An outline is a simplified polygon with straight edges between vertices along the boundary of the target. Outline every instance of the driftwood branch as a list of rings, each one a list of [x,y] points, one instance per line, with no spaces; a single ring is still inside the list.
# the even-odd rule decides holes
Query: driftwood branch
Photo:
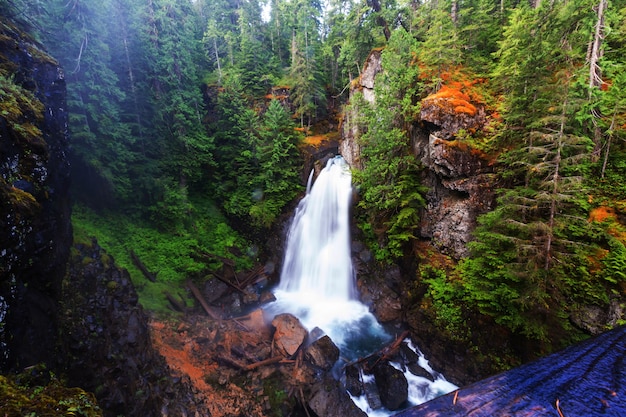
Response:
[[[132,260],[134,264],[142,273],[146,278],[152,282],[156,282],[156,276],[157,274],[150,272],[145,265],[131,249],[129,252]]]
[[[221,320],[220,315],[212,308],[208,304],[197,287],[189,279],[187,282],[187,286],[206,312],[210,317],[216,320]]]

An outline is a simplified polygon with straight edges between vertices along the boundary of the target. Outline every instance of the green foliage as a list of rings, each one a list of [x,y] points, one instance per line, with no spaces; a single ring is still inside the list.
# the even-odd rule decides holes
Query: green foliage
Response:
[[[85,236],[96,236],[100,245],[114,258],[117,265],[128,270],[139,294],[141,304],[147,309],[167,312],[163,294],[164,290],[176,294],[188,278],[202,278],[211,271],[219,269],[223,264],[214,258],[205,258],[203,254],[217,255],[218,257],[233,258],[231,248],[247,254],[249,245],[226,224],[224,219],[208,200],[195,200],[188,203],[191,208],[191,213],[185,213],[186,224],[184,228],[179,226],[175,232],[158,230],[153,224],[128,216],[113,212],[98,214],[83,206],[75,206],[72,219],[76,239],[85,240]],[[157,282],[153,283],[147,280],[132,261],[130,254],[131,250],[135,252],[149,270],[157,274]],[[237,268],[248,268],[252,260],[244,257],[234,259]]]
[[[419,52],[420,61],[437,71],[437,76],[441,77],[442,73],[450,69],[460,62],[461,54],[459,38],[457,29],[449,14],[451,7],[450,1],[446,1],[431,2],[430,7],[432,7],[427,16],[427,26],[424,40],[421,45]]]
[[[257,151],[259,160],[260,170],[256,181],[262,194],[257,196],[255,203],[250,209],[250,213],[255,223],[266,227],[270,226],[281,213],[284,207],[295,198],[302,189],[300,182],[301,159],[298,146],[302,139],[300,134],[294,129],[295,127],[289,115],[277,100],[271,100],[260,127],[260,139]]]
[[[67,387],[50,372],[37,365],[26,372],[16,375],[6,376],[0,375],[0,408],[5,417],[36,417],[56,417],[60,416],[71,417],[103,417],[103,412],[98,406],[94,395],[76,387],[72,388]]]
[[[393,31],[388,47],[383,51],[382,58],[385,71],[381,76],[381,82],[376,84],[376,105],[370,105],[359,95],[355,95],[350,106],[360,114],[360,120],[353,121],[363,133],[358,139],[362,150],[363,169],[354,172],[354,179],[361,195],[357,206],[364,211],[359,225],[370,238],[376,237],[377,243],[370,244],[378,260],[389,261],[402,255],[406,243],[415,238],[413,233],[419,222],[419,210],[424,204],[423,194],[425,190],[420,181],[419,166],[413,155],[408,133],[402,128],[417,115],[419,108],[418,104],[422,88],[418,80],[419,70],[414,61],[417,45],[404,31]]]
[[[427,295],[431,302],[435,315],[436,324],[441,328],[446,330],[453,339],[462,340],[466,340],[469,332],[465,320],[462,307],[465,302],[465,290],[459,281],[454,281],[449,278],[444,270],[436,268],[430,265],[421,266],[419,273],[421,278],[428,286]]]

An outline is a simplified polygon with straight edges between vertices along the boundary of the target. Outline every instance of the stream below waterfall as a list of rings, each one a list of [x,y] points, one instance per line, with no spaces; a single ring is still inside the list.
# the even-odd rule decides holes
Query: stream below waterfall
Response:
[[[317,328],[330,337],[340,350],[341,356],[334,369],[334,375],[347,385],[343,371],[345,363],[352,363],[382,348],[393,341],[394,337],[380,324],[366,306],[359,301],[356,286],[356,278],[351,259],[350,224],[350,210],[353,192],[349,167],[340,155],[329,160],[314,182],[311,174],[305,195],[297,207],[289,230],[279,285],[274,292],[276,300],[264,308],[267,314],[272,316],[282,313],[290,313],[297,317],[309,332]],[[427,361],[410,339],[405,339],[403,343],[415,356],[418,366],[427,373],[426,377],[415,374],[407,364],[393,361],[388,364],[403,373],[408,385],[408,395],[401,408],[417,405],[458,388],[429,366]],[[363,391],[351,396],[356,405],[370,416],[388,416],[396,412],[385,408],[376,397],[376,378],[366,369],[360,369],[358,375]]]

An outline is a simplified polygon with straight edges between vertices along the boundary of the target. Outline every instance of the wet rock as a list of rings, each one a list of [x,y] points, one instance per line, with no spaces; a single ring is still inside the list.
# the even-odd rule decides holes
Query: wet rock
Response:
[[[402,343],[400,346],[398,355],[402,364],[408,368],[410,372],[414,375],[422,377],[434,382],[433,376],[425,369],[419,365],[419,355],[409,347],[406,343]]]
[[[334,364],[339,358],[339,349],[330,338],[329,336],[325,335],[314,342],[305,349],[305,359],[313,365],[323,370],[328,370],[332,368]]]
[[[358,367],[354,365],[350,365],[345,368],[345,380],[344,384],[346,389],[351,395],[356,396],[360,396],[363,392],[363,387],[360,376],[360,371]]]
[[[285,313],[276,316],[272,321],[272,326],[275,326],[274,341],[275,346],[279,352],[285,356],[289,357],[293,356],[306,339],[308,334],[308,332],[300,322],[299,319],[291,314]]]
[[[386,362],[380,363],[374,367],[373,371],[382,404],[391,411],[399,409],[406,401],[408,397],[408,383],[403,373]]]
[[[377,410],[383,407],[379,391],[375,380],[369,375],[365,380],[363,384],[363,392],[365,395],[367,402],[369,406],[372,410]]]
[[[366,417],[367,415],[355,405],[346,392],[334,378],[328,377],[316,384],[312,389],[312,393],[308,403],[309,407],[313,410],[318,417]]]
[[[55,345],[57,335],[58,298],[62,278],[65,272],[72,236],[70,219],[69,178],[69,139],[67,127],[66,94],[64,74],[56,60],[48,55],[34,39],[0,15],[0,67],[4,78],[0,103],[0,320],[0,370],[19,370],[40,362],[51,363],[56,358]]]
[[[381,272],[383,280],[359,280],[357,284],[361,298],[361,301],[369,306],[371,311],[376,317],[379,322],[385,323],[400,320],[402,316],[402,307],[400,298],[397,292],[392,289],[397,287],[402,278],[400,270],[396,265],[385,269]]]

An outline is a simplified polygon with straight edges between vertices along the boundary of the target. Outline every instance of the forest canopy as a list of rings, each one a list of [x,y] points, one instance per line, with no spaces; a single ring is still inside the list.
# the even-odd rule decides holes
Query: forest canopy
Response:
[[[565,318],[580,306],[622,304],[626,282],[626,181],[626,2],[622,0],[491,1],[303,0],[49,0],[0,0],[1,12],[29,27],[64,67],[67,83],[78,223],[88,228],[104,221],[95,212],[105,212],[111,237],[117,224],[127,225],[126,232],[144,227],[173,237],[184,254],[203,251],[230,257],[235,247],[247,253],[302,190],[300,146],[305,135],[319,129],[319,122],[336,116],[330,111],[344,104],[357,113],[364,167],[354,174],[360,193],[357,219],[379,262],[391,262],[404,255],[414,239],[426,190],[420,182],[421,167],[412,154],[411,131],[419,122],[421,100],[445,87],[446,82],[475,83],[492,119],[488,131],[462,132],[455,138],[471,148],[493,156],[498,189],[496,209],[480,217],[468,257],[447,272],[422,270],[432,303],[462,305],[528,337],[546,341],[555,326],[572,335],[571,325]],[[348,103],[348,94],[371,50],[382,49],[383,75],[376,89],[376,104],[365,103],[357,93]],[[452,329],[462,324],[464,312],[441,307],[438,318]],[[177,268],[173,276],[203,273],[192,259]]]

